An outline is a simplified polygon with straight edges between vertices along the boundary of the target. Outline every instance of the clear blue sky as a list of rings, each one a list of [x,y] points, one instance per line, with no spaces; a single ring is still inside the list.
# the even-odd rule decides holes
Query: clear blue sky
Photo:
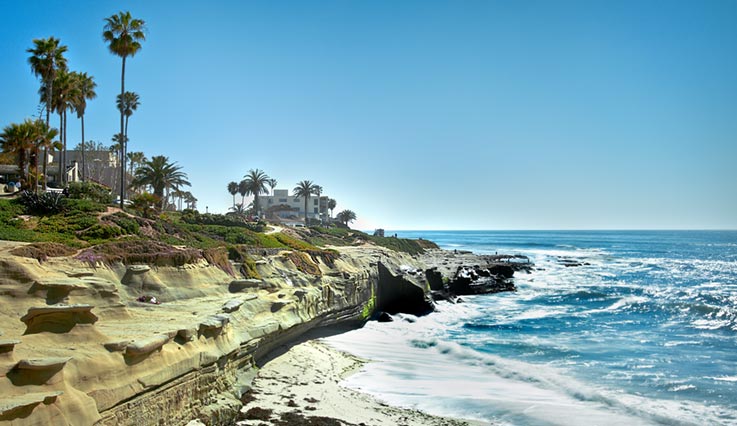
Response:
[[[0,127],[36,114],[38,81],[30,72],[26,50],[35,38],[57,36],[68,46],[69,69],[91,73],[98,83],[98,98],[88,105],[86,137],[108,144],[120,124],[114,101],[120,87],[120,59],[110,54],[101,37],[104,18],[124,9],[147,22],[148,38],[139,54],[127,62],[126,89],[140,93],[142,105],[129,122],[130,148],[151,155],[165,154],[184,167],[201,211],[226,212],[232,201],[225,185],[241,179],[250,168],[261,168],[290,190],[302,179],[313,180],[338,202],[338,210],[350,208],[358,214],[357,228],[420,229],[737,228],[737,2],[733,1],[259,1],[206,2],[200,1],[0,1]],[[70,118],[69,144],[79,141],[79,122]]]

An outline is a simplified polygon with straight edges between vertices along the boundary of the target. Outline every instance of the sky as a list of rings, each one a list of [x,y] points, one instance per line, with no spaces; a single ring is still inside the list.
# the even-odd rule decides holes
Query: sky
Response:
[[[166,155],[187,173],[200,211],[226,213],[233,202],[226,184],[241,180],[250,169],[260,168],[278,181],[277,189],[291,189],[304,178],[316,182],[338,203],[336,210],[351,209],[359,216],[353,227],[371,229],[735,229],[737,222],[737,1],[526,1],[357,1],[22,1],[0,0],[0,128],[38,114],[38,82],[26,61],[33,39],[56,36],[68,47],[68,68],[95,76],[98,98],[87,103],[86,138],[109,145],[120,124],[114,101],[120,90],[121,58],[110,54],[101,36],[105,18],[123,9],[146,22],[148,36],[140,52],[126,62],[126,89],[139,93],[142,104],[129,121],[129,151],[143,151],[147,156]],[[68,139],[71,147],[80,140],[80,122],[70,117]]]

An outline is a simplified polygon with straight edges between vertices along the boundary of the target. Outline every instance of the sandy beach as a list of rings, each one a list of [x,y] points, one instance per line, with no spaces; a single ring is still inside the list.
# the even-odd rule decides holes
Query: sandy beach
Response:
[[[296,345],[264,364],[253,383],[253,389],[245,398],[238,425],[341,425],[372,426],[385,425],[424,426],[467,426],[484,425],[489,423],[432,416],[420,411],[389,406],[369,395],[341,386],[341,380],[359,371],[367,361],[337,350],[318,340],[309,340]]]

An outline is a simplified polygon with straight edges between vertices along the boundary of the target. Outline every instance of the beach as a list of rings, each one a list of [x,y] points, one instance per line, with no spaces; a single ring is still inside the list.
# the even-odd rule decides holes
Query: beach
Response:
[[[299,343],[265,363],[259,371],[252,385],[252,390],[243,397],[247,402],[241,410],[239,425],[287,424],[292,425],[371,425],[440,426],[463,426],[488,425],[486,423],[432,416],[417,410],[391,406],[369,395],[340,385],[344,379],[359,371],[367,361],[333,348],[328,344],[318,339]]]

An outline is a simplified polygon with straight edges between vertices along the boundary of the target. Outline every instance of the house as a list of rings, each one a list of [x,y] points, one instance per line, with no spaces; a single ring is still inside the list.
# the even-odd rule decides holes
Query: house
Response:
[[[275,189],[272,195],[266,195],[259,198],[261,210],[272,216],[282,219],[293,219],[304,218],[304,199],[294,195],[290,195],[287,189]],[[330,197],[324,196],[319,197],[313,196],[308,199],[308,206],[307,217],[313,219],[326,219],[327,213],[327,201]]]
[[[91,180],[109,187],[114,190],[119,187],[120,175],[120,171],[118,157],[115,152],[104,150],[87,150],[85,153],[85,176],[87,180]],[[67,182],[72,182],[79,181],[82,176],[82,150],[67,150],[66,155],[66,164]],[[58,161],[59,153],[54,153],[50,155],[50,161],[47,167],[47,173],[50,177],[50,181],[58,182]]]

